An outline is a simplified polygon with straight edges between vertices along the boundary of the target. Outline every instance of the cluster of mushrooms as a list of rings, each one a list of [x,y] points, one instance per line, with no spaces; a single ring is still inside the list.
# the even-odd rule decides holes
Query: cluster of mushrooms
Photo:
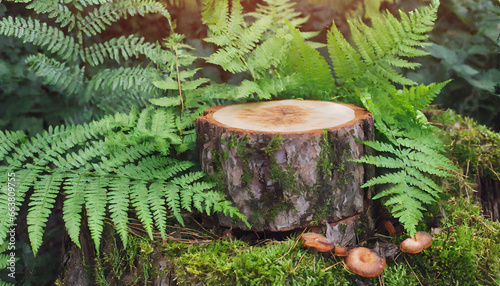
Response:
[[[324,236],[318,233],[310,232],[301,235],[301,240],[304,241],[304,246],[313,248],[320,252],[326,252],[333,251],[336,256],[344,256],[346,267],[358,275],[364,277],[377,277],[382,273],[386,265],[386,261],[385,257],[380,257],[378,253],[366,247],[357,247],[347,251],[344,247],[336,246]],[[401,243],[400,247],[401,251],[413,254],[417,253],[429,247],[432,243],[432,236],[428,233],[422,231],[418,231],[413,238],[408,238]]]

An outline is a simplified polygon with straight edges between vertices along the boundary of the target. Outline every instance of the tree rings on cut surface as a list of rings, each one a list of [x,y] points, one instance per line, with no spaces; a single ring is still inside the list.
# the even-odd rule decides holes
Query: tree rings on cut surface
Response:
[[[349,122],[355,118],[355,113],[353,109],[345,105],[330,102],[316,101],[288,100],[261,102],[232,105],[224,107],[218,110],[213,114],[213,118],[217,121],[231,127],[255,131],[274,132],[297,132],[331,128]]]
[[[247,218],[253,230],[264,230],[281,231],[328,222],[334,222],[353,217],[364,212],[365,191],[360,187],[365,181],[366,171],[361,163],[353,163],[351,159],[361,158],[365,153],[365,146],[355,140],[373,140],[373,118],[367,110],[352,105],[321,101],[305,100],[281,100],[210,107],[195,121],[202,169],[214,178],[219,187]],[[221,225],[236,226],[247,230],[246,225],[240,221],[234,221],[223,215],[218,215]]]

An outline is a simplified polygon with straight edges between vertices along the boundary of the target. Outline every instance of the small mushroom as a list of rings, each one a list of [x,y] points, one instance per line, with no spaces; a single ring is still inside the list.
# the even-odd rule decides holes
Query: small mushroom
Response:
[[[418,231],[415,236],[415,239],[423,245],[423,249],[427,249],[428,247],[432,245],[433,238],[432,235],[426,232],[420,231]]]
[[[426,232],[420,231],[418,231],[413,238],[408,238],[403,241],[400,246],[401,251],[413,254],[419,253],[420,252],[424,249],[428,248],[432,243],[432,235]]]
[[[386,265],[386,261],[385,258],[381,257],[374,251],[370,249],[363,247],[357,247],[350,251],[345,260],[346,266],[352,271],[356,274],[363,277],[376,277],[380,275],[383,271]]]
[[[304,242],[304,246],[314,248],[321,252],[326,252],[330,251],[334,248],[334,244],[333,244],[324,236],[320,234],[312,232],[308,233],[305,233],[301,235],[301,240],[305,241]]]
[[[344,257],[348,255],[348,253],[346,249],[344,247],[336,246],[334,252],[335,255],[338,256]]]

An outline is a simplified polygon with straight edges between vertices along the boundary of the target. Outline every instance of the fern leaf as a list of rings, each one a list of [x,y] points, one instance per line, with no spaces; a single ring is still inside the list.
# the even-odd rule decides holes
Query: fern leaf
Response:
[[[203,0],[202,17],[204,24],[210,27],[210,31],[216,34],[222,33],[222,31],[226,30],[226,20],[229,12],[228,7],[228,1],[212,0]]]
[[[155,49],[156,44],[145,42],[144,38],[133,35],[127,36],[129,37],[122,36],[118,38],[113,38],[107,42],[95,44],[89,47],[85,48],[84,52],[85,56],[85,60],[93,66],[96,66],[103,63],[105,58],[113,59],[119,63],[121,58],[127,60],[131,57],[135,57],[146,54],[147,52]]]
[[[62,31],[37,20],[29,18],[28,19],[16,18],[9,16],[4,18],[0,19],[0,34],[17,37],[25,42],[30,42],[51,52],[61,56],[64,60],[70,58],[74,61],[76,61],[80,49],[79,44],[75,43],[73,38],[65,35]]]
[[[296,74],[299,84],[293,85],[287,88],[287,93],[292,94],[294,97],[316,99],[330,99],[330,94],[334,86],[334,80],[331,74],[330,68],[327,62],[319,52],[306,43],[304,38],[300,34],[299,30],[289,24],[290,33],[292,37],[289,45],[289,49],[285,57],[283,68],[280,68],[280,73],[289,75]]]
[[[127,17],[127,15],[133,16],[138,15],[144,16],[145,14],[154,13],[159,13],[168,19],[170,24],[170,15],[164,6],[160,3],[153,1],[123,1],[122,1],[104,3],[89,13],[78,22],[79,29],[89,37],[101,34],[106,28],[108,26],[119,20]]]
[[[106,94],[103,100],[112,100],[114,94],[123,94],[123,90],[129,93],[140,92],[145,99],[157,97],[161,94],[161,91],[152,84],[151,79],[155,77],[157,73],[156,69],[151,67],[147,68],[138,67],[130,68],[125,68],[121,67],[116,69],[101,69],[88,83],[85,91],[84,100],[88,101],[96,97],[96,91],[100,91]],[[121,100],[126,99],[121,96]]]
[[[161,234],[162,238],[166,239],[166,224],[167,210],[165,206],[165,189],[168,188],[168,183],[166,187],[163,181],[158,180],[152,183],[149,188],[149,194],[148,192],[149,202],[153,215],[156,227],[157,227]]]
[[[364,188],[380,184],[397,184],[402,183],[406,181],[406,172],[404,171],[398,171],[400,172],[386,174],[373,178],[368,181],[363,185],[361,186]],[[374,199],[381,197],[380,192]]]
[[[4,131],[0,130],[0,161],[4,159],[6,154],[8,154],[19,145],[24,139],[25,141],[26,135],[21,131],[13,132],[8,130]]]
[[[154,98],[149,100],[152,104],[163,107],[179,106],[180,104],[180,98],[178,97],[162,97],[160,98]],[[154,82],[153,85],[154,83],[156,87],[156,85]]]
[[[254,49],[253,53],[248,56],[247,62],[248,68],[255,77],[256,81],[269,75],[269,69],[274,66],[279,66],[283,59],[286,54],[286,50],[288,43],[286,39],[282,37],[271,37],[265,40]]]
[[[108,197],[106,187],[108,186],[109,182],[108,178],[102,177],[89,178],[88,188],[85,194],[85,207],[87,211],[88,222],[88,226],[93,240],[95,245],[96,251],[99,251],[100,245],[100,241],[103,229],[104,219],[105,214],[106,210],[106,206],[108,202]]]
[[[35,0],[30,3],[25,7],[28,9],[32,9],[38,14],[46,14],[50,18],[55,18],[55,22],[59,24],[61,28],[68,26],[68,31],[74,28],[75,22],[75,18],[74,16],[66,5],[62,5],[60,1],[56,0]]]
[[[79,10],[83,10],[83,7],[93,6],[94,5],[104,4],[114,1],[112,0],[76,0],[74,3],[74,4]]]
[[[109,194],[109,206],[110,216],[115,227],[121,239],[124,246],[126,247],[128,242],[128,212],[129,208],[130,180],[126,178],[117,178],[110,181]]]
[[[48,57],[43,54],[39,54],[35,55],[31,55],[26,58],[27,63],[37,76],[44,78],[44,84],[52,85],[68,95],[79,94],[83,90],[84,74],[84,68],[81,69],[77,66],[68,67],[63,63]]]
[[[180,214],[181,199],[179,194],[180,190],[179,186],[178,186],[174,184],[170,183],[165,186],[164,191],[166,199],[166,203],[170,210],[173,214],[179,223],[184,226],[184,222],[182,217]]]
[[[399,67],[416,68],[418,64],[410,63],[402,57],[413,57],[425,55],[424,51],[417,49],[424,45],[422,41],[428,38],[425,33],[429,31],[436,17],[437,7],[435,2],[430,9],[422,9],[418,19],[403,12],[400,13],[401,20],[399,21],[392,15],[388,13],[379,17],[372,17],[372,28],[368,26],[359,20],[349,22],[353,40],[356,50],[345,40],[334,24],[328,38],[328,44],[335,71],[340,83],[353,82],[360,88],[365,88],[364,83],[367,79],[374,84],[393,89],[389,82],[405,85],[415,85],[416,83],[400,75],[392,67]],[[418,26],[417,30],[411,28]],[[358,77],[364,73],[362,78]],[[356,74],[357,78],[353,78]]]
[[[84,196],[88,182],[84,177],[79,174],[74,174],[69,177],[65,182],[65,186],[64,186],[66,198],[64,202],[63,209],[63,219],[65,223],[68,234],[71,240],[79,247],[81,247],[79,239],[81,222],[81,214],[85,200]]]
[[[359,60],[359,56],[356,51],[347,41],[342,34],[338,29],[334,21],[332,27],[327,36],[328,46],[329,53],[333,63],[333,67],[336,75],[341,84],[347,80],[351,79],[353,75],[358,74],[362,74],[361,70],[362,71],[366,70],[366,64]]]
[[[42,175],[40,180],[35,183],[34,191],[30,198],[29,207],[29,211],[27,216],[28,232],[34,254],[36,255],[42,243],[42,238],[48,217],[52,211],[53,204],[55,203],[55,199],[60,190],[61,183],[64,177],[62,173],[55,173],[51,175]]]
[[[401,169],[405,167],[406,165],[401,159],[382,156],[366,156],[360,159],[352,160],[355,162],[359,162],[366,163],[374,165],[378,167],[389,168],[397,168]]]
[[[205,176],[205,174],[201,172],[190,172],[190,173],[182,175],[183,176],[178,176],[172,179],[171,182],[181,186],[181,188],[185,188],[190,184],[191,184],[197,180],[200,179]]]
[[[148,189],[145,181],[137,180],[132,182],[131,188],[131,192],[132,206],[136,209],[138,217],[148,234],[151,239],[153,238],[153,233],[152,235],[153,227],[153,219],[149,202],[148,197]]]
[[[0,199],[6,203],[0,205],[0,242],[3,242],[7,236],[7,232],[15,221],[22,205],[24,203],[26,195],[30,189],[35,183],[39,176],[40,170],[28,169],[17,170],[15,171],[5,166],[1,166],[0,170],[4,175],[0,177],[0,181],[1,185],[0,190]],[[11,183],[10,187],[15,188],[15,201],[13,207],[9,194],[9,181]]]

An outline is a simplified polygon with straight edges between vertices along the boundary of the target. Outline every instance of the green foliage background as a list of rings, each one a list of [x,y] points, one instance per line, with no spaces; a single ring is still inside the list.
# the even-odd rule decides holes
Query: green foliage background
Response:
[[[459,5],[470,7],[481,28],[460,34],[465,40],[474,32],[474,39],[466,54],[453,56],[457,44],[441,43],[425,44],[437,10],[437,1],[413,13],[400,13],[398,17],[377,11],[386,4],[375,0],[376,5],[345,5],[351,14],[366,18],[335,22],[326,36],[326,45],[312,40],[321,38],[320,32],[304,32],[297,27],[307,25],[308,18],[301,15],[286,0],[267,0],[263,6],[240,5],[239,1],[206,1],[201,17],[208,30],[203,44],[199,39],[176,33],[176,25],[166,7],[159,3],[150,1],[102,1],[98,3],[81,0],[66,6],[70,10],[55,8],[42,1],[36,1],[27,7],[44,16],[20,20],[8,16],[1,19],[0,33],[35,44],[38,48],[10,40],[0,43],[16,52],[3,52],[0,64],[4,116],[0,122],[2,129],[24,130],[29,133],[4,131],[0,134],[4,143],[1,148],[2,172],[16,172],[22,179],[17,207],[19,213],[25,199],[29,204],[27,222],[31,245],[35,254],[42,245],[44,229],[57,200],[64,200],[63,217],[70,239],[78,246],[81,227],[88,227],[98,252],[106,216],[110,217],[124,245],[128,242],[127,226],[130,217],[137,217],[151,239],[155,227],[164,238],[168,215],[183,224],[182,211],[224,212],[236,218],[245,220],[222,194],[209,190],[213,185],[205,181],[192,160],[195,141],[194,120],[206,107],[219,103],[238,102],[286,98],[337,100],[363,105],[373,113],[378,132],[377,141],[365,144],[379,152],[358,161],[378,166],[381,174],[366,183],[365,187],[379,185],[377,196],[412,235],[425,218],[425,213],[443,199],[442,188],[436,181],[455,169],[448,158],[442,155],[444,144],[437,136],[437,129],[430,125],[420,111],[428,106],[443,88],[455,88],[443,78],[441,84],[426,70],[401,75],[403,70],[415,70],[421,65],[408,60],[414,57],[426,55],[422,47],[440,60],[444,69],[453,70],[471,90],[466,99],[476,102],[474,113],[489,105],[482,101],[485,95],[498,96],[497,69],[481,65],[476,55],[487,58],[493,56],[487,52],[492,40],[491,19],[498,15],[498,5],[488,2],[489,12],[481,12],[482,5],[467,0]],[[161,38],[139,36],[155,34],[140,30],[128,35],[124,27],[157,18],[166,30]],[[467,21],[460,9],[446,2],[440,9],[447,9]],[[319,51],[327,49],[334,69]],[[481,120],[492,123],[495,116],[493,108],[491,114]],[[19,105],[21,98],[30,98],[30,104]],[[429,57],[421,61],[426,68],[431,66]],[[39,54],[27,56],[25,61],[19,60],[25,52]],[[390,8],[404,6],[404,1],[399,1]],[[43,77],[44,86],[33,74]],[[55,28],[44,28],[43,21]],[[26,72],[26,65],[30,65],[32,72]],[[442,94],[438,101],[446,102]],[[217,74],[209,76],[207,70]],[[6,221],[0,227],[6,229]]]

